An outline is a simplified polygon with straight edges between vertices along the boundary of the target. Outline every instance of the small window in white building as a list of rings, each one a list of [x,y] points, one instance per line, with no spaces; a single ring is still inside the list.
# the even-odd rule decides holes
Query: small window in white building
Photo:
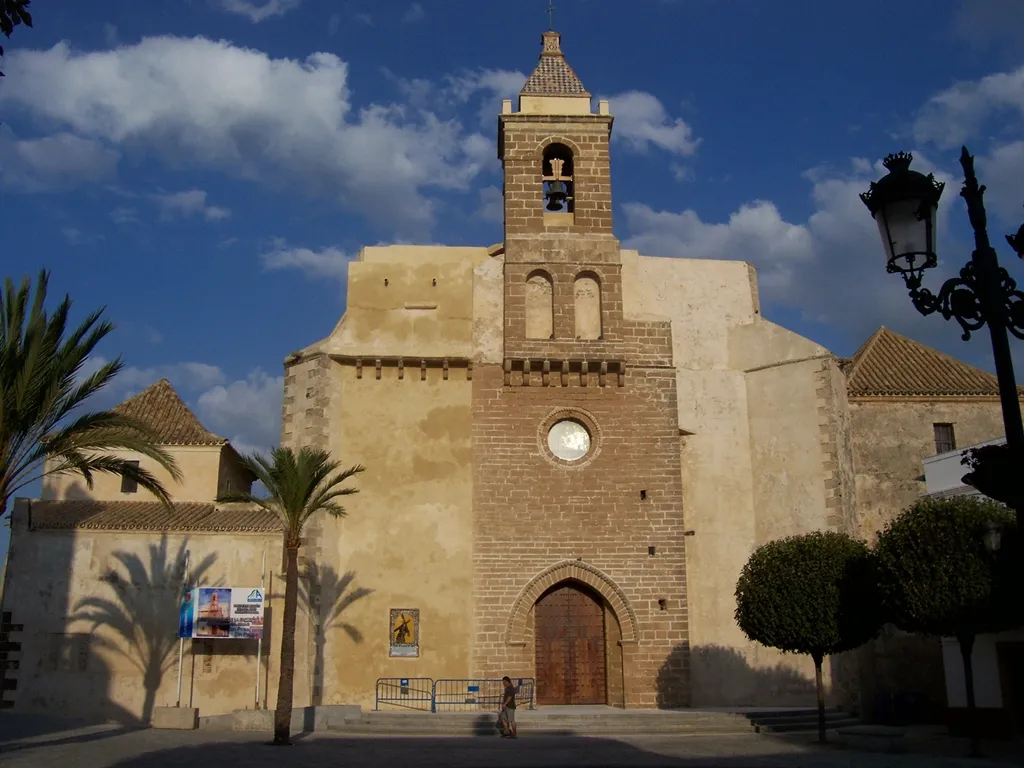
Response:
[[[138,489],[138,482],[133,478],[122,476],[121,481],[121,493],[131,494],[136,493]],[[126,463],[139,467],[139,462],[137,461],[131,461]]]
[[[952,451],[956,449],[956,444],[953,424],[949,423],[938,423],[933,424],[936,454],[940,454]]]

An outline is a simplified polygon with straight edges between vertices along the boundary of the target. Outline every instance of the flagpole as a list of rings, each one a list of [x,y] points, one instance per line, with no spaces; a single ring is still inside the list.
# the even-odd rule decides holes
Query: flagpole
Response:
[[[179,595],[179,652],[177,682],[177,698],[176,707],[180,707],[182,678],[183,656],[184,638],[181,634],[180,630],[181,614],[180,616],[181,605],[180,601],[183,596],[184,590],[188,585],[190,561],[190,552],[186,549],[185,556],[185,561],[184,576]]]
[[[265,625],[261,616],[261,630],[258,642],[256,664],[255,709],[260,709],[260,681],[262,650],[262,638]],[[266,546],[264,546],[261,568],[261,578],[260,587],[263,599],[263,603],[260,610],[265,612],[266,595],[265,588],[266,552]]]

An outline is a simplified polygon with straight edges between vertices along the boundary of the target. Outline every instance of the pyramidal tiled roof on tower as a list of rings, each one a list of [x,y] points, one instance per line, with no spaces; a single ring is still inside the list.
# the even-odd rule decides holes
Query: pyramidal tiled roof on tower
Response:
[[[847,373],[848,396],[876,397],[999,397],[998,381],[995,376],[881,326],[854,355]]]
[[[114,408],[117,412],[146,424],[154,431],[159,443],[165,445],[223,445],[227,440],[208,431],[180,398],[167,379],[162,379]]]
[[[520,95],[579,96],[591,96],[565,59],[560,47],[560,34],[550,30],[542,35],[542,50],[539,62],[521,90]]]

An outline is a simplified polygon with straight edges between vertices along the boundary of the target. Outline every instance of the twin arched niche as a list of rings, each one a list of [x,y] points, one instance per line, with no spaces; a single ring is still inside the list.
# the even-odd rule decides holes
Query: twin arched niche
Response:
[[[598,276],[592,272],[581,272],[574,280],[574,296],[575,338],[585,340],[593,340],[600,339],[603,333],[602,324],[601,288]]]
[[[637,621],[636,616],[626,596],[611,578],[595,567],[579,560],[566,560],[549,567],[531,579],[514,601],[506,627],[505,637],[507,645],[526,646],[528,641],[526,636],[529,614],[536,603],[545,592],[553,586],[564,581],[576,581],[588,586],[606,600],[619,622],[621,629],[621,643],[632,643],[638,641]]]
[[[554,303],[553,282],[551,276],[543,270],[535,270],[528,275],[526,283],[526,338],[547,340],[553,338],[554,325],[553,318]]]
[[[526,339],[554,339],[554,285],[551,275],[543,270],[534,270],[527,275],[525,297]],[[574,306],[575,338],[581,340],[597,340],[603,338],[601,285],[599,276],[592,271],[584,271],[575,276],[573,288]]]

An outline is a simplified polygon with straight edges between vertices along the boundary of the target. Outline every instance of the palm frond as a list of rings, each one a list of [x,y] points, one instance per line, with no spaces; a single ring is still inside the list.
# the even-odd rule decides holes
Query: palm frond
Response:
[[[284,528],[286,540],[296,547],[306,520],[314,514],[321,511],[337,516],[344,515],[344,508],[334,502],[336,498],[357,492],[356,488],[340,487],[343,482],[364,471],[364,467],[357,465],[340,471],[340,462],[332,459],[326,451],[304,448],[297,453],[290,448],[278,447],[270,451],[269,456],[256,453],[243,457],[243,464],[267,490],[266,497],[258,497],[252,494],[234,494],[217,500],[223,502],[234,501],[257,504],[278,516]]]
[[[50,273],[43,269],[38,276],[34,296],[29,278],[23,279],[18,287],[7,277],[0,301],[0,513],[13,492],[39,477],[61,471],[77,471],[91,484],[91,472],[110,472],[134,479],[166,504],[170,495],[150,472],[139,472],[135,466],[108,453],[130,451],[151,458],[177,480],[182,478],[174,461],[147,427],[111,411],[73,416],[82,405],[108,385],[124,366],[118,358],[82,378],[82,367],[98,345],[115,327],[102,317],[104,309],[94,311],[73,329],[67,325],[72,301],[67,295],[49,315],[45,306]]]

